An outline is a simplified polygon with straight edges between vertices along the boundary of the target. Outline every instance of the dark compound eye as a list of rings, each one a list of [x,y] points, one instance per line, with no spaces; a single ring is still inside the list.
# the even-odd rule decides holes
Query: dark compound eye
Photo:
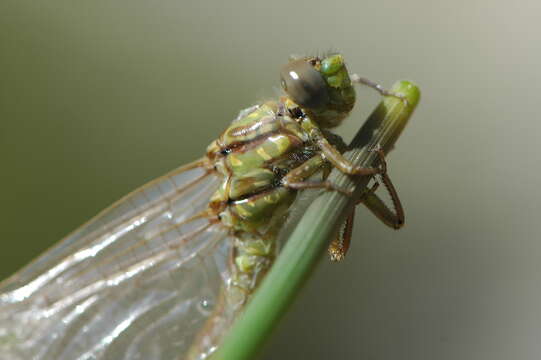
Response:
[[[282,86],[295,103],[307,108],[320,108],[327,104],[329,100],[329,96],[326,83],[320,73],[316,70],[304,59],[299,59],[290,62],[282,67],[281,74],[281,78]]]

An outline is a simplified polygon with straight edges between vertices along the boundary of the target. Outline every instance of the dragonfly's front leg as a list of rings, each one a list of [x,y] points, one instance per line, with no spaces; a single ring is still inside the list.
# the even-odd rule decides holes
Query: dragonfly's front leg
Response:
[[[342,172],[349,175],[365,176],[378,174],[383,172],[384,170],[380,168],[364,167],[357,166],[353,164],[343,156],[341,152],[332,144],[329,141],[319,128],[319,127],[310,120],[306,119],[306,126],[310,128],[309,135],[314,143],[317,145],[323,155],[324,159],[330,162],[335,167]]]
[[[353,74],[349,76],[353,84],[355,83],[367,86],[375,90],[381,94],[379,95],[386,96],[390,96],[395,97],[401,100],[408,107],[408,102],[405,96],[385,89],[379,84],[370,80],[366,78],[361,77],[357,74]]]

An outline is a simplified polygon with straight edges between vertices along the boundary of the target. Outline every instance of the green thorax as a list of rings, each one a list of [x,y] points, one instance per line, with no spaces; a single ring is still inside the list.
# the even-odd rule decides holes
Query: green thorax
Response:
[[[219,138],[207,147],[207,156],[218,173],[222,175],[221,185],[211,198],[210,206],[218,213],[223,224],[235,231],[252,232],[267,228],[284,214],[294,198],[295,191],[282,185],[282,178],[293,169],[298,167],[318,152],[314,145],[311,133],[318,128],[326,128],[338,125],[349,113],[355,103],[355,93],[345,65],[342,56],[337,54],[319,58],[305,58],[294,60],[282,68],[282,83],[288,96],[277,101],[271,101],[243,110]]]
[[[234,230],[251,232],[267,228],[275,220],[284,214],[294,197],[294,191],[281,187],[280,182],[282,177],[314,154],[314,150],[306,146],[310,138],[297,119],[290,117],[282,103],[270,101],[243,111],[239,115],[216,141],[211,143],[207,149],[207,157],[213,162],[215,170],[222,175],[222,181],[218,189],[211,198],[211,207],[218,211],[224,224]]]

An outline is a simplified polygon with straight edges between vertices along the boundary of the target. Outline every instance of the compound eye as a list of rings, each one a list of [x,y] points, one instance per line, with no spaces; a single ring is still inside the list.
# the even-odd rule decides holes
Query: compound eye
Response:
[[[296,103],[302,107],[311,108],[321,108],[329,102],[329,96],[326,83],[321,74],[316,70],[304,59],[299,59],[290,62],[282,67],[281,76],[282,87],[292,99]]]

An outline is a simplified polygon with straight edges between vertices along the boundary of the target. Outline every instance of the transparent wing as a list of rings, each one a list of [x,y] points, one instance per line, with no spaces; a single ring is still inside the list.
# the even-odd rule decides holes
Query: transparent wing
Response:
[[[202,160],[180,168],[142,187],[111,206],[18,273],[0,284],[0,359],[173,359],[186,352],[199,330],[211,314],[218,299],[220,288],[229,277],[227,264],[232,244],[224,227],[199,214],[206,209],[210,197],[217,188],[220,178],[206,170]]]

